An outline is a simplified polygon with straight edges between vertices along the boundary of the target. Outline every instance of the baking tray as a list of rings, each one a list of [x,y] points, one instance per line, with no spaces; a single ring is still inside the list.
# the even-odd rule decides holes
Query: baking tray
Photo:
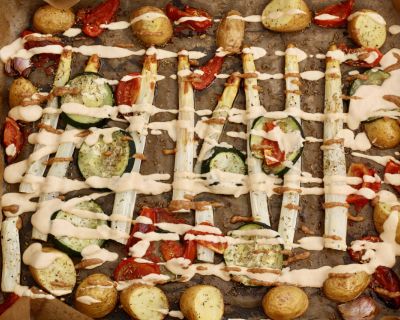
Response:
[[[267,50],[268,54],[255,62],[259,72],[283,73],[284,58],[274,54],[276,50],[283,50],[291,43],[313,56],[300,63],[301,70],[325,70],[325,61],[316,59],[316,53],[327,53],[329,44],[343,42],[350,44],[346,29],[322,29],[314,25],[302,32],[284,34],[267,31],[260,23],[247,23],[244,44],[262,47]],[[172,310],[179,310],[179,299],[184,289],[198,283],[215,285],[224,293],[225,309],[224,318],[265,319],[261,306],[261,300],[268,287],[249,288],[233,282],[226,282],[215,277],[197,276],[187,283],[171,283],[160,286],[167,294]],[[30,24],[33,13],[44,2],[36,0],[0,0],[2,10],[0,47],[10,43]],[[142,163],[141,173],[173,173],[174,157],[162,155],[162,149],[175,147],[166,133],[160,136],[148,135],[145,153],[147,160]],[[229,222],[233,215],[250,215],[250,205],[248,195],[236,199],[232,197],[204,194],[197,198],[223,202],[225,206],[214,211],[215,223],[224,233],[237,227]],[[237,1],[233,0],[219,0],[213,1],[196,0],[183,2],[209,11],[214,18],[221,18],[228,10],[237,9],[245,16],[261,13],[268,1],[262,0]],[[167,77],[176,72],[176,59],[168,59],[159,62],[159,74],[166,75],[166,79],[158,82],[154,104],[160,108],[169,108],[178,106],[177,82]],[[318,235],[323,235],[324,212],[322,208],[323,196],[303,196],[297,225],[305,224]],[[208,56],[199,61],[202,63],[212,56],[216,49],[215,36],[216,24],[202,37],[174,37],[165,49],[177,52],[181,49],[204,51]],[[341,319],[335,303],[325,298],[320,289],[304,288],[310,299],[310,307],[300,319]],[[122,59],[102,60],[101,74],[107,79],[119,79],[128,73],[142,70],[142,57],[130,57]],[[312,252],[309,259],[292,264],[291,269],[316,268],[325,265],[332,266],[350,262],[347,253],[329,250]],[[260,94],[261,102],[268,111],[283,110],[285,99],[283,80],[259,81],[263,90]],[[324,90],[324,80],[309,82],[303,80],[302,109],[308,112],[323,112]],[[97,39],[83,39],[70,42],[75,46],[98,43],[109,45],[132,42],[137,49],[144,47],[128,30],[107,31]],[[400,22],[400,16],[394,9],[391,0],[357,0],[356,9],[366,8],[376,10],[385,18],[389,26]],[[305,144],[302,168],[318,177],[322,177],[322,154],[317,143]],[[217,79],[210,88],[195,94],[196,109],[213,109],[224,87],[224,80]],[[351,223],[348,228],[348,242],[367,234],[375,233],[371,208],[366,207],[360,214],[366,217],[364,222]],[[116,20],[128,20],[132,10],[143,5],[165,7],[168,1],[150,0],[121,0],[121,6]],[[171,198],[171,192],[157,196],[138,196],[135,213],[143,206],[167,206]],[[0,118],[2,124],[8,111],[8,89],[12,80],[0,72],[1,107]],[[23,228],[20,233],[21,249],[25,249],[31,242],[30,214],[23,214]],[[272,228],[277,230],[281,200],[281,196],[274,196],[269,200]],[[322,137],[322,124],[303,120],[303,128],[306,136]],[[229,73],[242,70],[240,56],[226,58],[222,73]],[[102,272],[111,275],[118,261],[90,271],[79,271],[77,283],[89,273]],[[35,84],[44,90],[48,90],[51,81],[40,72],[34,72],[30,78]],[[86,58],[79,55],[74,55],[72,76],[82,71]],[[389,36],[382,50],[384,53],[400,44],[400,36]],[[337,1],[307,0],[312,11]],[[224,134],[222,139],[240,149],[245,150],[245,141],[231,138]],[[105,246],[109,250],[118,252],[122,258],[125,254],[123,246],[109,241]],[[119,307],[104,319],[130,319]],[[25,285],[34,285],[28,269],[23,265],[21,282]],[[244,93],[241,89],[233,107],[245,109]],[[398,315],[398,311],[388,309],[376,298],[382,310],[378,318],[384,315]],[[160,121],[173,119],[175,115],[157,114],[150,121]],[[111,213],[110,198],[103,198],[100,204],[107,213]],[[245,129],[240,125],[228,123],[223,131],[235,131]],[[80,178],[76,166],[71,166],[68,178]],[[86,0],[79,3],[74,9],[93,5],[99,2]],[[9,186],[3,185],[3,192],[17,191]],[[0,157],[0,173],[4,168],[4,157]],[[394,270],[400,275],[399,257]],[[186,214],[189,223],[193,223],[193,215]],[[295,240],[305,235],[297,230]],[[347,153],[347,165],[354,159]],[[344,74],[351,69],[343,65],[342,70]],[[383,154],[384,152],[371,149],[370,153]],[[64,300],[69,304],[72,300],[68,295]],[[376,167],[378,173],[382,174],[382,167]],[[26,150],[21,159],[32,151]],[[221,258],[216,256],[216,263]],[[365,294],[373,294],[367,290]]]

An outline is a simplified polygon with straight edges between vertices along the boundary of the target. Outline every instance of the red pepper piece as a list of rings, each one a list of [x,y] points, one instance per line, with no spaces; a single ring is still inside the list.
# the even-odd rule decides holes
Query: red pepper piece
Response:
[[[170,20],[175,21],[179,20],[180,18],[189,17],[203,17],[208,19],[201,21],[190,20],[179,23],[179,27],[174,30],[179,32],[188,29],[198,32],[204,32],[212,26],[212,17],[206,10],[194,8],[187,5],[185,5],[184,10],[180,10],[179,8],[174,6],[172,3],[168,3],[166,7],[166,14]]]
[[[191,261],[192,262],[196,259],[197,253],[197,246],[195,241],[187,240],[188,241],[184,241],[184,250],[183,257],[186,259]]]
[[[378,66],[383,56],[379,49],[375,48],[352,48],[346,47],[348,46],[344,44],[340,44],[339,49],[343,51],[346,54],[356,54],[359,59],[355,60],[349,59],[345,61],[346,64],[352,66],[366,68],[372,68]],[[373,53],[375,53],[376,58],[371,62],[364,61]]]
[[[132,73],[128,75],[131,76],[136,77],[128,81],[119,81],[118,85],[116,89],[116,101],[118,105],[133,105],[136,101],[139,94],[141,82],[140,77],[140,73],[136,72]]]
[[[135,279],[140,279],[145,276],[151,274],[160,274],[160,270],[159,266],[155,263],[154,264],[150,263],[139,263],[135,261],[135,258],[128,258],[122,260],[118,265],[114,271],[114,279],[117,281],[123,281]]]
[[[360,263],[364,263],[364,261],[362,259],[363,255],[365,254],[365,250],[357,251],[353,251],[350,247],[348,250],[348,253],[353,261],[356,262]],[[381,239],[377,236],[365,236],[361,238],[361,240],[368,241],[376,243],[377,242],[381,242]]]
[[[386,290],[390,292],[400,292],[400,280],[396,273],[391,269],[383,266],[379,266],[376,270],[372,277],[371,286],[373,288],[381,288]],[[394,298],[390,298],[378,293],[379,298],[390,308],[395,309],[400,309],[400,297]]]
[[[284,152],[280,150],[278,142],[266,139],[263,139],[262,144],[263,145],[269,147],[264,149],[264,156],[265,156],[264,160],[267,166],[273,167],[276,166],[280,165],[285,159],[285,152]],[[271,121],[265,123],[265,131],[268,132],[272,130],[277,126]]]
[[[92,37],[96,37],[103,33],[104,29],[99,26],[102,24],[108,24],[113,20],[120,5],[120,0],[107,0],[93,8],[79,10],[77,16],[79,21],[83,23],[82,31],[88,36]]]
[[[393,162],[395,161],[390,160],[387,164],[385,168],[385,169],[384,173],[395,174],[400,174],[400,164]],[[396,191],[400,193],[400,186],[393,186],[393,187]]]
[[[208,87],[215,79],[217,74],[221,71],[224,60],[224,57],[221,57],[216,55],[206,63],[206,64],[199,68],[200,70],[204,72],[202,75],[193,77],[192,81],[192,85],[194,89],[201,91]]]
[[[353,163],[350,167],[348,172],[348,176],[353,177],[357,177],[362,178],[365,176],[375,176],[376,171],[374,169],[370,168],[364,164],[360,163]],[[367,203],[368,205],[369,200],[362,196],[357,194],[353,194],[348,196],[346,200],[348,204],[354,204],[356,211],[360,211]],[[360,184],[352,187],[356,189],[367,188],[372,189],[375,193],[379,191],[381,186],[381,182],[375,182],[373,183],[364,181]]]
[[[1,304],[0,305],[0,315],[1,315],[17,301],[20,297],[14,293],[11,293],[7,295],[3,303]]]
[[[316,13],[315,17],[323,14],[327,14],[337,17],[327,20],[319,20],[314,18],[314,23],[321,27],[334,28],[340,27],[344,26],[347,22],[347,18],[351,15],[355,2],[355,0],[346,0],[348,1],[343,1],[338,4],[325,7]]]
[[[20,152],[24,144],[24,138],[20,128],[17,122],[11,118],[7,117],[6,118],[3,134],[3,144],[5,148],[9,147],[10,145],[14,145],[15,147],[15,154],[13,155],[7,155],[7,163],[9,164],[13,162],[16,158]]]

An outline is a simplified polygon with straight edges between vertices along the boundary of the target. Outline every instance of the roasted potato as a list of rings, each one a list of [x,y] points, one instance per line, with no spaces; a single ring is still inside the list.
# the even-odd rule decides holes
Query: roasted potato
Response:
[[[280,32],[291,32],[300,31],[304,29],[310,25],[312,17],[312,13],[304,0],[271,0],[265,8],[262,14],[262,23],[264,27],[270,30]]]
[[[31,266],[29,268],[32,275],[37,284],[45,290],[56,296],[60,296],[71,293],[76,283],[76,273],[73,261],[69,257],[69,256],[62,252],[53,248],[45,247],[41,249],[44,252],[53,252],[59,254],[60,256],[54,260],[52,264],[46,268],[42,269],[37,269]]]
[[[325,294],[328,298],[337,302],[347,302],[352,300],[358,297],[368,286],[372,277],[365,272],[359,272],[352,274],[331,274],[329,278],[325,281],[323,286],[323,290]]]
[[[132,26],[132,30],[135,36],[145,44],[149,46],[154,45],[162,45],[167,43],[171,38],[173,34],[173,30],[172,25],[169,19],[162,10],[156,7],[148,6],[143,6],[133,11],[131,16]],[[154,18],[151,18],[151,15],[154,15]],[[148,14],[147,18],[143,17]]]
[[[16,106],[21,106],[24,99],[26,98],[30,98],[33,94],[37,93],[37,88],[33,85],[31,81],[22,77],[15,79],[12,83],[9,90],[9,104],[10,108],[12,108]]]
[[[122,291],[120,298],[123,309],[135,320],[161,320],[165,318],[169,310],[169,306],[167,298],[164,292],[160,289],[156,287],[147,285],[134,285]]]
[[[80,284],[75,293],[74,304],[76,309],[81,312],[92,318],[101,318],[113,311],[117,303],[118,295],[118,291],[114,286],[112,280],[106,275],[98,273],[99,274],[93,274],[84,279]]]
[[[229,16],[242,16],[240,12],[235,10],[230,10],[222,20],[219,25],[216,34],[216,39],[217,47],[222,47],[224,51],[229,52],[233,54],[241,52],[242,45],[244,37],[245,27],[245,23],[242,19],[237,19],[229,18]]]
[[[309,306],[309,302],[307,294],[301,289],[297,287],[293,286],[288,286],[284,285],[282,286],[274,287],[265,295],[262,301],[262,306],[266,315],[274,320],[290,320],[299,317],[305,313]]]
[[[67,30],[73,26],[75,22],[75,15],[71,9],[58,9],[50,5],[45,5],[36,10],[33,17],[33,25],[36,30],[42,33],[47,34],[54,34],[61,33]]]
[[[386,40],[387,34],[386,27],[386,23],[383,17],[373,10],[363,9],[354,13],[349,17],[348,30],[350,36],[356,44],[362,47],[371,48],[378,48],[382,47]]]
[[[222,319],[224,311],[224,305],[223,296],[219,289],[215,287],[207,285],[195,285],[185,290],[180,299],[180,307],[181,311],[185,317],[189,320],[218,320]]]
[[[390,149],[395,147],[400,144],[400,125],[398,120],[390,118],[382,118],[366,123],[365,122],[364,127],[365,131],[372,145],[380,149]]]
[[[374,210],[374,212],[373,217],[376,230],[380,233],[384,232],[383,227],[383,226],[385,222],[388,218],[391,213],[391,205],[386,203],[380,202],[379,202],[375,205]],[[396,242],[400,244],[400,222],[397,226],[396,235]],[[400,220],[400,212],[398,215]]]

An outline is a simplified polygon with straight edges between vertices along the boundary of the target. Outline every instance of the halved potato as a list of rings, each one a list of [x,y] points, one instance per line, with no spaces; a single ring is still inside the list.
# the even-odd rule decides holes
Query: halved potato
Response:
[[[400,144],[400,125],[398,120],[390,118],[381,118],[371,122],[365,123],[364,126],[365,131],[372,145],[378,148],[383,149],[390,149],[395,147]]]
[[[10,87],[9,92],[9,104],[10,108],[12,108],[16,106],[21,106],[24,99],[26,98],[30,98],[33,94],[37,93],[37,89],[30,80],[29,80],[25,78],[21,77],[14,80],[13,81]]]
[[[362,9],[352,14],[349,18],[348,28],[349,34],[353,41],[360,46],[368,48],[378,48],[382,47],[386,40],[387,34],[386,28],[386,24],[384,18],[375,11],[366,9]]]
[[[359,272],[352,274],[331,274],[329,278],[325,281],[323,286],[323,290],[325,294],[328,298],[337,302],[347,302],[356,298],[367,288],[372,277],[365,272]]]
[[[118,291],[114,286],[112,280],[107,275],[98,273],[90,275],[81,282],[76,291],[75,294],[74,304],[76,309],[90,317],[95,318],[101,318],[113,311],[117,303],[118,295]]]
[[[47,34],[54,34],[61,33],[67,30],[73,26],[75,22],[75,15],[71,9],[58,9],[50,5],[45,5],[36,10],[33,17],[33,25],[36,30],[42,33]]]
[[[32,275],[34,279],[40,287],[52,294],[56,296],[60,296],[71,293],[76,283],[76,273],[73,261],[71,260],[69,256],[62,252],[53,248],[49,247],[45,247],[41,249],[44,252],[53,252],[59,254],[60,256],[54,260],[52,264],[46,268],[42,269],[37,269],[31,266],[29,268]]]
[[[388,218],[391,213],[391,205],[386,203],[380,202],[379,202],[375,205],[374,210],[374,212],[373,217],[376,230],[380,233],[384,232],[383,227],[383,226],[385,222]],[[400,244],[400,223],[398,223],[396,231],[396,242]],[[400,220],[400,211],[398,214]]]
[[[245,27],[245,22],[240,19],[233,19],[228,16],[242,16],[240,12],[235,10],[230,10],[222,20],[219,25],[216,34],[216,39],[217,47],[222,47],[224,51],[226,51],[234,54],[241,52],[242,45],[244,37]]]
[[[172,25],[169,19],[162,10],[156,7],[148,6],[143,6],[133,11],[131,16],[132,26],[132,30],[135,36],[144,43],[149,46],[154,45],[162,45],[167,43],[171,38],[173,34],[173,30]]]
[[[165,318],[169,310],[169,306],[167,298],[164,292],[160,289],[156,287],[147,285],[134,285],[122,291],[120,298],[123,309],[135,320],[161,320]]]
[[[294,319],[304,314],[308,308],[309,302],[307,294],[301,289],[297,287],[293,286],[288,286],[284,285],[282,286],[274,287],[265,295],[262,301],[262,306],[266,315],[274,320],[282,320],[280,319],[289,320]]]
[[[280,32],[291,32],[300,31],[304,29],[310,25],[312,17],[312,13],[309,8],[305,1],[301,0],[272,0],[265,8],[262,14],[262,23],[264,27],[270,30]]]
[[[208,285],[195,285],[185,290],[180,299],[180,308],[184,316],[189,320],[218,320],[222,319],[224,311],[224,305],[223,296],[221,292],[218,288]]]

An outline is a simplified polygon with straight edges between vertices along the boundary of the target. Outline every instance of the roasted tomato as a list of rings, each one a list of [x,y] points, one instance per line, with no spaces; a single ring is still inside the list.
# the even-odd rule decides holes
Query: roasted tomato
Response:
[[[206,30],[212,26],[212,18],[210,14],[206,10],[194,8],[187,5],[185,5],[184,10],[180,10],[179,8],[175,6],[171,3],[168,3],[166,7],[166,13],[170,20],[177,21],[182,18],[188,18],[188,20],[180,22],[178,27],[175,28],[175,31],[179,32],[187,29],[195,31],[203,34]],[[205,19],[196,19],[189,19],[192,17],[201,17]]]
[[[135,258],[126,258],[121,261],[114,271],[114,279],[117,281],[123,281],[135,279],[140,279],[145,276],[151,274],[160,274],[160,270],[159,266],[155,263],[154,264],[150,263],[139,263],[135,261]]]
[[[384,174],[400,174],[400,164],[393,162],[395,161],[390,160],[387,164],[385,168]],[[396,191],[400,193],[400,187],[399,185],[395,186],[395,184],[393,187]]]
[[[223,254],[228,245],[227,242],[214,242],[203,240],[194,240],[196,243],[213,251],[220,254]],[[223,237],[223,235],[219,234],[206,232],[194,230],[191,230],[187,233],[195,235],[208,235],[219,236]],[[211,226],[211,224],[204,222],[200,224],[203,225],[207,225]]]
[[[400,280],[396,273],[391,269],[386,267],[380,266],[376,270],[372,277],[371,286],[378,295],[383,302],[390,308],[395,309],[400,309]],[[390,293],[394,293],[398,297],[390,297]],[[382,290],[379,289],[383,289],[383,293]]]
[[[176,258],[182,257],[184,253],[184,249],[182,244],[178,241],[161,241],[160,246],[160,251],[162,255],[164,260],[167,261]]]
[[[120,0],[107,0],[93,8],[79,10],[77,14],[78,20],[80,22],[83,24],[83,32],[88,36],[92,37],[96,37],[100,35],[105,30],[99,26],[102,24],[107,24],[112,22],[120,5]]]
[[[348,253],[353,261],[356,262],[360,263],[364,263],[365,261],[362,260],[363,255],[364,257],[365,251],[366,250],[357,251],[353,251],[350,247],[348,250]],[[360,239],[361,240],[373,242],[381,242],[381,239],[377,236],[365,236]]]
[[[200,91],[203,90],[209,86],[215,79],[217,74],[220,73],[224,61],[224,57],[221,57],[216,55],[211,59],[204,65],[199,68],[203,73],[202,75],[198,75],[194,74],[192,78],[192,84],[193,88]]]
[[[346,59],[345,63],[351,66],[366,68],[373,68],[378,66],[383,56],[379,49],[375,48],[350,48],[344,44],[340,44],[338,48],[344,52],[344,53],[357,56],[357,60],[350,59]],[[374,59],[370,60],[371,54]]]
[[[116,101],[118,105],[133,105],[136,101],[138,97],[140,89],[141,82],[140,77],[140,73],[134,72],[135,73],[131,73],[127,76],[131,76],[135,78],[128,81],[119,81],[118,85],[116,89]]]
[[[1,304],[0,305],[0,315],[2,314],[16,302],[20,297],[14,293],[10,293],[9,295],[8,293],[3,303]]]
[[[4,125],[3,138],[3,144],[7,153],[7,149],[10,150],[7,156],[7,163],[12,163],[16,158],[20,152],[24,144],[24,138],[20,128],[17,122],[11,118],[7,117]]]
[[[374,177],[376,173],[375,169],[370,168],[364,164],[360,163],[352,163],[348,171],[348,176],[353,177],[357,177],[362,178],[365,176],[369,176]],[[362,196],[356,194],[352,194],[347,197],[347,203],[352,204],[355,206],[356,211],[360,211],[367,203],[368,205],[369,200]],[[360,184],[352,187],[358,190],[362,188],[368,188],[375,192],[379,191],[381,186],[381,182],[368,182],[364,181]]]
[[[314,23],[322,27],[333,28],[342,27],[347,23],[347,19],[350,15],[353,9],[356,0],[347,0],[335,5],[331,5],[324,8],[319,11],[315,14]],[[318,16],[322,15],[330,15],[329,19],[318,19]]]

